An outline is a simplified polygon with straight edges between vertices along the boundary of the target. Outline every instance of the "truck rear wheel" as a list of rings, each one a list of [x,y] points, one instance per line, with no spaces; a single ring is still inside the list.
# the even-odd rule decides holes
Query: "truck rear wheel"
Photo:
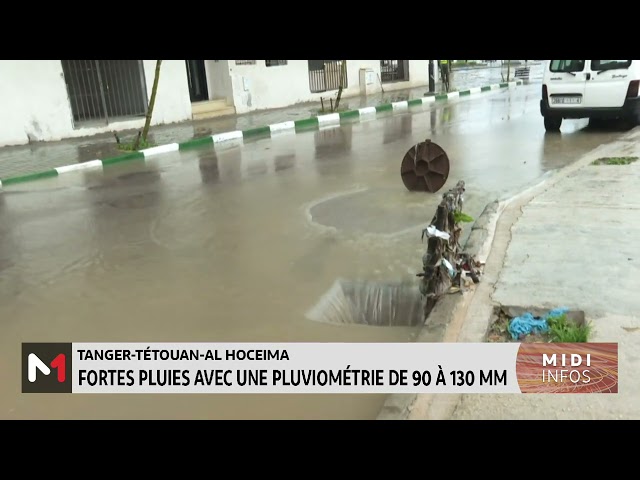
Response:
[[[562,122],[562,117],[549,116],[545,116],[544,118],[544,122],[545,130],[549,132],[558,132],[560,129]]]

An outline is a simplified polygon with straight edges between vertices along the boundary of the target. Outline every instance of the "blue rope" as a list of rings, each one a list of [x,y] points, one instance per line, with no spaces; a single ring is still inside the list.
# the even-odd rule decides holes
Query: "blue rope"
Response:
[[[531,334],[539,334],[548,332],[549,328],[547,321],[550,318],[560,316],[569,310],[565,307],[561,307],[550,310],[543,318],[537,318],[528,312],[518,317],[513,318],[510,323],[508,328],[513,340],[517,340],[523,336]]]

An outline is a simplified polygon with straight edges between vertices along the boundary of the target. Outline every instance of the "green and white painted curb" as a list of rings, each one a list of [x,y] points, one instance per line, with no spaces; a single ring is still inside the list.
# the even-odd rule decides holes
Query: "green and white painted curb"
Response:
[[[130,160],[143,159],[160,155],[210,144],[215,145],[232,141],[241,142],[246,138],[257,137],[270,137],[285,132],[292,132],[296,133],[328,126],[333,126],[376,118],[380,114],[408,110],[413,107],[421,106],[436,102],[462,97],[522,84],[521,80],[501,83],[444,94],[427,96],[420,98],[384,104],[293,121],[288,121],[250,129],[220,133],[179,143],[174,143],[158,146],[105,159],[100,159],[68,165],[34,173],[0,179],[0,187],[50,177],[83,170],[95,169]]]

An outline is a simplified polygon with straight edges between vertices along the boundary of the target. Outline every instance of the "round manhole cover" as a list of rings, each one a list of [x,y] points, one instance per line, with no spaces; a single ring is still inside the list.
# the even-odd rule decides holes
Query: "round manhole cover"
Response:
[[[446,182],[448,178],[450,166],[448,157],[445,151],[438,145],[427,139],[425,142],[419,143],[409,149],[402,160],[401,169],[401,178],[406,188],[410,191],[421,191],[434,193],[441,189]]]

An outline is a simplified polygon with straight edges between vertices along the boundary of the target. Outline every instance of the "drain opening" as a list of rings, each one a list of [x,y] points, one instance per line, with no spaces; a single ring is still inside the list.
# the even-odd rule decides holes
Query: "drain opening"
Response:
[[[339,279],[332,286],[307,313],[307,318],[318,322],[341,325],[396,326],[416,326],[424,323],[424,309],[422,296],[414,282],[380,282],[345,280]]]

